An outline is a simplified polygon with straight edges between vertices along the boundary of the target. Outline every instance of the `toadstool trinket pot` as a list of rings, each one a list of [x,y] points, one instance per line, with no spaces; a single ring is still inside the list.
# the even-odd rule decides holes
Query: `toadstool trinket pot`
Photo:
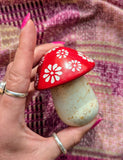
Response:
[[[39,90],[48,89],[50,89],[53,99],[53,100],[57,113],[62,121],[68,125],[73,126],[81,126],[86,124],[93,120],[96,115],[98,114],[98,110],[99,108],[97,99],[91,87],[84,76],[82,75],[84,75],[91,70],[92,70],[95,65],[94,61],[90,58],[75,50],[67,47],[56,47],[48,52],[41,60],[38,68],[35,83],[35,88]]]

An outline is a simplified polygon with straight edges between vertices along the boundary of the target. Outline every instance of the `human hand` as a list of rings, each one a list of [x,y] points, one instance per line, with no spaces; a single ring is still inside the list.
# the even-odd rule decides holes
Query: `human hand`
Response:
[[[4,94],[0,96],[0,160],[39,160],[53,160],[59,156],[61,152],[56,143],[53,137],[45,138],[35,133],[27,127],[24,118],[24,114],[25,110],[26,102],[29,97],[23,98],[14,97]],[[44,54],[50,49],[56,46],[60,46],[60,44],[47,44],[39,46],[35,50],[36,44],[36,34],[35,27],[32,21],[29,20],[21,32],[19,46],[16,53],[14,61],[9,66],[4,80],[6,81],[6,89],[16,92],[25,93],[29,92],[29,93],[34,91],[34,77],[36,70],[37,64],[43,54]],[[98,118],[95,118],[92,122],[83,127],[70,127],[63,130],[58,133],[57,134],[62,143],[66,149],[68,149],[80,142],[81,139],[86,132],[94,125]]]

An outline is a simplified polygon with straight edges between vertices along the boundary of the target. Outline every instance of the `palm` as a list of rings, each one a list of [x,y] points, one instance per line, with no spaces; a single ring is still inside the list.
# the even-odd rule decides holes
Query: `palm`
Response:
[[[7,159],[4,156],[8,154],[8,150],[9,152],[9,160],[16,160],[14,159],[23,160],[21,159],[26,160],[41,160],[39,159],[45,160],[45,159],[47,160],[52,158],[53,159],[58,156],[59,153],[53,155],[55,148],[53,148],[54,142],[52,138],[44,138],[35,133],[28,128],[24,123],[20,125],[16,122],[12,124],[9,124],[5,122],[5,124],[2,124],[6,127],[1,129],[0,138],[1,143],[0,144],[0,159],[5,160],[3,159]],[[9,132],[9,134],[7,133],[6,132],[7,129]],[[2,115],[0,115],[1,119],[2,117]],[[4,153],[4,155],[3,154],[1,153]],[[1,138],[2,136],[2,140]],[[51,158],[48,158],[49,157]]]

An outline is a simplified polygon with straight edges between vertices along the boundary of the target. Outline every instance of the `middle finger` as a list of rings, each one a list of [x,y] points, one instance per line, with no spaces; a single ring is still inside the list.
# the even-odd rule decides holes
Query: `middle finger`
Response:
[[[36,47],[34,53],[34,60],[33,67],[35,67],[38,63],[43,55],[45,55],[49,50],[54,48],[57,47],[63,46],[63,44],[59,43],[58,44],[50,43],[45,43],[47,44],[43,44]]]

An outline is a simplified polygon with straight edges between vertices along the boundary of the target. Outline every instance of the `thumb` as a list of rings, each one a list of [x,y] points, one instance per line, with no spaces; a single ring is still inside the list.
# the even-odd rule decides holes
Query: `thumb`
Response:
[[[99,122],[99,120],[100,119],[96,118],[95,119],[91,121],[91,122],[84,126],[80,127],[69,127],[57,133],[57,135],[59,139],[63,145],[67,150],[74,146],[80,142],[84,135],[89,129],[93,128],[94,125],[98,123],[96,122]],[[56,157],[60,155],[61,153],[61,151],[58,146],[56,142],[53,137],[51,137],[52,139],[52,149],[54,149],[55,155]]]

